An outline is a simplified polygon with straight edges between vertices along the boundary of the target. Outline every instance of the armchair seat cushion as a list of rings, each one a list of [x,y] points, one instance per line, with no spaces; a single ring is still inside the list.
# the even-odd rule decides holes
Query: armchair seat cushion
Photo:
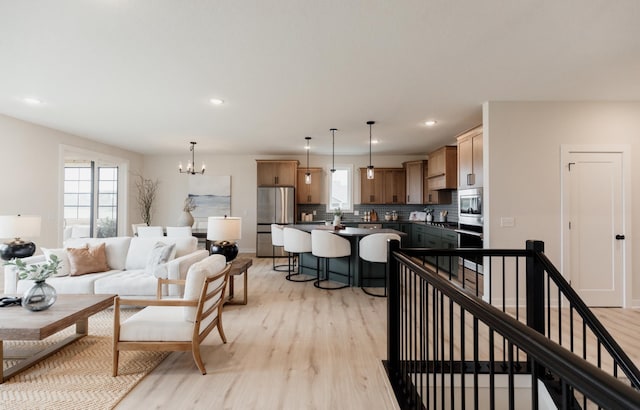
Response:
[[[194,324],[185,320],[182,309],[174,307],[164,306],[149,306],[135,314],[121,324],[120,329],[120,341],[191,341],[193,337],[193,330]]]

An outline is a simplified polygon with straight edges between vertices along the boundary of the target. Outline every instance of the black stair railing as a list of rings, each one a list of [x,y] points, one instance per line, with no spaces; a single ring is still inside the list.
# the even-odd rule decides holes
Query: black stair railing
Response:
[[[522,408],[523,399],[532,408],[538,408],[539,400],[552,400],[557,407],[572,408],[635,408],[640,396],[631,386],[637,387],[637,368],[586,306],[560,279],[557,292],[551,289],[559,274],[544,256],[542,242],[530,241],[525,250],[467,250],[399,249],[399,243],[394,241],[389,244],[388,355],[385,365],[399,402],[403,408]],[[465,275],[482,275],[480,268],[467,273],[468,268],[452,269],[452,258],[476,260],[479,255],[484,261],[484,273],[489,277],[487,301],[494,300],[494,306],[475,296],[483,293],[478,285],[471,293],[465,287]],[[597,345],[597,360],[586,354],[576,354],[580,345],[585,353],[588,343]],[[568,329],[565,333],[561,319],[568,312],[554,312],[569,309]],[[592,342],[585,336],[588,328],[596,342]],[[518,388],[524,379],[528,381],[528,389]],[[577,332],[573,324],[579,319],[582,323]],[[610,361],[614,371],[602,369]],[[538,380],[545,385],[544,389],[538,389]],[[580,337],[584,340],[579,344],[573,340]],[[563,300],[570,305],[563,309]],[[457,276],[460,284],[452,280]]]

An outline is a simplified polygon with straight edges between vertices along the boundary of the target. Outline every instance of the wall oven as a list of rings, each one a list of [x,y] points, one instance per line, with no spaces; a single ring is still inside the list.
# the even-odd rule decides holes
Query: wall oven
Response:
[[[483,226],[483,213],[482,188],[476,188],[472,189],[458,190],[458,217],[460,224],[478,226]]]
[[[476,188],[472,189],[458,190],[458,219],[459,227],[456,231],[458,234],[458,246],[461,248],[483,248],[483,211],[482,188]],[[469,269],[476,270],[482,274],[482,257],[477,258],[471,258],[462,260],[463,265]]]

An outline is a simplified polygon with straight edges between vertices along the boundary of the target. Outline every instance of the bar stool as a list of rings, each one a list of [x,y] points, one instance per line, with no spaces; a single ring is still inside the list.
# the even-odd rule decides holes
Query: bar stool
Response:
[[[312,267],[301,266],[299,255],[303,253],[309,253],[312,251],[311,234],[294,228],[284,227],[283,229],[283,243],[284,249],[288,254],[288,263],[289,269],[286,278],[287,280],[295,282],[306,282],[315,280],[314,278],[306,279],[298,279],[293,277],[303,275],[300,271],[301,267],[312,269]],[[294,255],[293,257],[298,259],[297,267],[297,271],[295,271],[295,263],[291,265],[291,256]]]
[[[387,255],[388,251],[387,249],[389,240],[400,240],[400,236],[398,234],[390,233],[378,233],[365,236],[359,241],[360,275],[360,286],[364,293],[372,296],[381,297],[387,297],[387,282],[388,280],[386,271]],[[364,278],[363,260],[372,263],[380,263],[385,264],[384,287],[384,295],[376,294],[369,291],[363,285],[363,279],[371,279],[368,277]]]
[[[330,260],[335,258],[350,257],[351,253],[351,245],[349,241],[329,231],[314,229],[311,233],[312,254],[317,257],[317,277],[314,286],[321,289],[332,290],[345,288],[351,286],[351,264],[349,260],[347,261],[348,267],[347,284],[342,286],[332,287],[321,286],[321,281],[330,281]],[[324,259],[324,279],[320,280],[320,259]]]
[[[284,264],[276,265],[275,260],[275,252],[276,248],[284,248],[284,237],[283,226],[276,224],[271,224],[271,233],[273,252],[272,270],[282,272],[288,272],[292,269],[290,263]],[[294,260],[294,268],[295,266],[295,258]],[[288,256],[288,262],[290,259]]]

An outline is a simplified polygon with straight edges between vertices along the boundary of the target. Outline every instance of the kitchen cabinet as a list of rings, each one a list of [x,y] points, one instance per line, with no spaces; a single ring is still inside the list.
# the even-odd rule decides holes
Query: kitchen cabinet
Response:
[[[462,134],[457,137],[458,149],[458,188],[461,189],[483,187],[483,141],[482,124]]]
[[[427,202],[426,197],[426,188],[427,160],[417,160],[415,161],[410,161],[403,163],[406,177],[406,204],[422,204]]]
[[[361,192],[360,201],[361,204],[380,204],[384,203],[384,179],[380,169],[375,169],[374,179],[367,179],[366,172],[366,168],[360,168],[360,188]]]
[[[296,187],[297,170],[299,162],[296,160],[257,160],[257,186],[289,186]]]
[[[375,179],[367,179],[366,172],[366,168],[360,168],[360,204],[404,204],[404,183],[404,169],[400,168],[375,168]]]
[[[452,190],[437,190],[432,187],[432,184],[436,181],[428,177],[428,173],[425,173],[424,184],[425,189],[424,200],[425,204],[433,205],[444,204],[451,204],[452,200]],[[429,166],[429,162],[427,160],[427,170]]]
[[[457,232],[450,230],[432,226],[426,224],[414,223],[412,227],[412,233],[411,238],[412,240],[411,247],[420,247],[438,249],[450,249],[457,248]],[[457,276],[458,268],[458,257],[440,256],[441,257],[429,256],[424,260],[433,265],[438,267],[438,271],[443,272],[451,273],[452,276]]]
[[[457,146],[444,146],[428,154],[428,160],[427,175],[430,190],[456,189],[458,184],[457,169]]]
[[[297,173],[297,183],[296,196],[298,204],[322,204],[322,190],[324,178],[323,177],[323,168],[310,168],[308,169],[311,176],[311,184],[305,184],[305,174],[308,170],[305,168],[298,168]]]
[[[405,171],[402,167],[397,169],[384,169],[384,196],[386,204],[405,204],[405,190],[406,186],[405,179]]]

